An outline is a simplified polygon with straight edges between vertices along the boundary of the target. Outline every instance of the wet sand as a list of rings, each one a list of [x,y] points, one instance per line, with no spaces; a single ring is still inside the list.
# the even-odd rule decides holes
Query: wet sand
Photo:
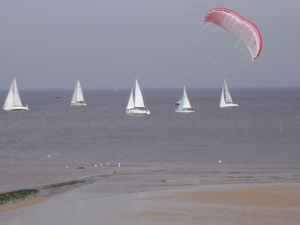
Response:
[[[157,200],[180,201],[186,202],[206,204],[238,205],[252,206],[255,205],[271,207],[300,207],[300,186],[295,184],[253,184],[247,185],[243,184],[243,185],[226,185],[211,187],[208,189],[198,190],[182,191],[175,192],[171,194],[161,196],[157,196],[144,199]]]
[[[35,224],[43,219],[45,225],[61,223],[66,224],[96,224],[100,221],[104,224],[199,224],[207,225],[226,224],[237,224],[248,225],[252,224],[277,225],[281,224],[294,225],[298,225],[300,220],[300,184],[226,184],[186,186],[171,188],[166,186],[162,189],[155,189],[151,191],[138,191],[137,189],[132,192],[106,194],[98,190],[102,181],[68,191],[52,197],[47,202],[47,199],[39,198],[11,205],[1,206],[1,208],[10,206],[14,209],[29,206],[34,206],[25,208],[26,212],[20,215],[17,210],[9,212],[12,214],[1,214],[6,222],[10,222],[17,218],[22,222],[19,224]]]
[[[20,209],[26,207],[32,206],[45,202],[49,200],[48,198],[35,198],[33,199],[29,199],[13,203],[9,203],[4,205],[0,205],[0,214],[3,213],[14,210]]]
[[[130,217],[140,221],[158,221],[162,223],[196,223],[201,221],[201,224],[276,224],[299,224],[300,218],[300,185],[296,184],[254,184],[249,185],[226,185],[203,188],[199,190],[189,190],[185,191],[181,190],[169,194],[165,193],[160,195],[137,199],[139,201],[156,201],[158,206],[160,202],[166,201],[170,203],[170,207],[165,208],[147,209],[140,212],[134,212]]]

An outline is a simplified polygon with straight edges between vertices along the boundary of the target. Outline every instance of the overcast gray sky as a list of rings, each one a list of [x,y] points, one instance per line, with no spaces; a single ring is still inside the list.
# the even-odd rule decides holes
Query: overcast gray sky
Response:
[[[0,70],[1,76],[0,89],[8,89],[13,77],[17,78],[19,89],[47,89],[74,88],[76,80],[80,79],[83,89],[96,88],[131,88],[134,77],[138,78],[141,88],[167,88],[172,87],[181,88],[184,83],[189,87],[198,88],[220,87],[225,77],[230,87],[300,87],[300,25],[300,0],[254,0],[250,1],[238,0],[101,0],[63,1],[47,0],[43,1],[21,0],[1,0],[0,5],[0,50],[1,63]],[[206,12],[213,7],[225,7],[234,10],[257,25],[263,37],[263,47],[260,57],[252,63],[246,62],[237,67],[234,61],[240,55],[231,54],[231,50],[238,52],[234,47],[236,40],[223,30],[219,30],[210,38],[207,32],[214,31],[212,26],[206,27],[202,22]],[[234,73],[227,71],[238,68]]]

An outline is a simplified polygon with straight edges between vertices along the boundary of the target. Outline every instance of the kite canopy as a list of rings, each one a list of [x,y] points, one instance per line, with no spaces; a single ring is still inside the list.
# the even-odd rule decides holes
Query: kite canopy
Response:
[[[262,38],[260,32],[255,24],[254,24],[237,13],[229,9],[223,8],[213,8],[206,13],[204,21],[213,23],[223,28],[240,40],[246,45],[250,52],[252,56],[252,60],[254,60],[259,56],[262,49]]]

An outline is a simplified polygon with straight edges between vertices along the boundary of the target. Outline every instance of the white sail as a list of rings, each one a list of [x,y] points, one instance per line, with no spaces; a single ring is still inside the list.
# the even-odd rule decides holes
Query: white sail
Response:
[[[229,91],[228,88],[225,78],[224,81],[224,88],[225,96],[224,94],[225,98],[225,102],[228,103],[232,103],[233,102]]]
[[[73,94],[71,102],[71,106],[76,105],[76,106],[80,106],[81,105],[86,106],[86,102],[85,104],[84,99],[81,86],[79,81],[78,79],[73,93]]]
[[[21,100],[19,94],[17,85],[16,80],[14,77],[8,93],[6,100],[4,104],[3,109],[7,111],[18,110],[28,110],[28,109],[27,105],[26,107],[22,106]]]
[[[130,95],[127,106],[127,109],[133,109],[134,107],[133,91],[133,87],[132,87]]]
[[[184,84],[183,93],[183,97],[182,95],[183,103],[183,109],[188,109],[192,108],[186,93],[186,88]]]
[[[238,106],[238,104],[233,102],[233,101],[230,94],[227,84],[226,80],[224,79],[223,87],[222,90],[220,103],[220,107],[227,107]]]
[[[135,107],[145,107],[142,94],[137,80],[136,79],[135,86],[134,99],[134,103]]]
[[[221,96],[220,103],[220,107],[224,106],[225,104],[226,106],[225,95],[225,91],[224,93],[225,89],[224,84],[223,84]]]
[[[189,113],[195,112],[196,111],[192,108],[190,103],[186,92],[186,88],[184,84],[183,90],[183,94],[181,98],[180,102],[177,109],[175,110],[176,112]]]
[[[150,113],[149,109],[145,107],[142,94],[137,80],[135,80],[135,82],[131,90],[131,91],[128,102],[126,112],[127,114],[138,115],[149,115]]]

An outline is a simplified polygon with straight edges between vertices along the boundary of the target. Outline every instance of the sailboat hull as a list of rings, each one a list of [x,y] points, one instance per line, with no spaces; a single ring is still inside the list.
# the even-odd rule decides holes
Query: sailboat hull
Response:
[[[196,111],[193,109],[185,109],[181,110],[175,109],[175,112],[182,113],[193,113]]]
[[[222,108],[231,107],[236,107],[240,106],[236,103],[226,103],[221,105],[220,103],[220,107]]]
[[[6,111],[27,111],[30,109],[28,107],[20,106],[18,107],[12,107],[4,108],[4,107],[2,108]]]
[[[149,109],[145,108],[147,109],[134,108],[132,109],[126,109],[126,113],[129,115],[150,115],[150,113]]]
[[[75,102],[77,103],[72,103],[69,105],[74,106],[86,106],[88,105],[84,102],[82,103],[78,102]]]

